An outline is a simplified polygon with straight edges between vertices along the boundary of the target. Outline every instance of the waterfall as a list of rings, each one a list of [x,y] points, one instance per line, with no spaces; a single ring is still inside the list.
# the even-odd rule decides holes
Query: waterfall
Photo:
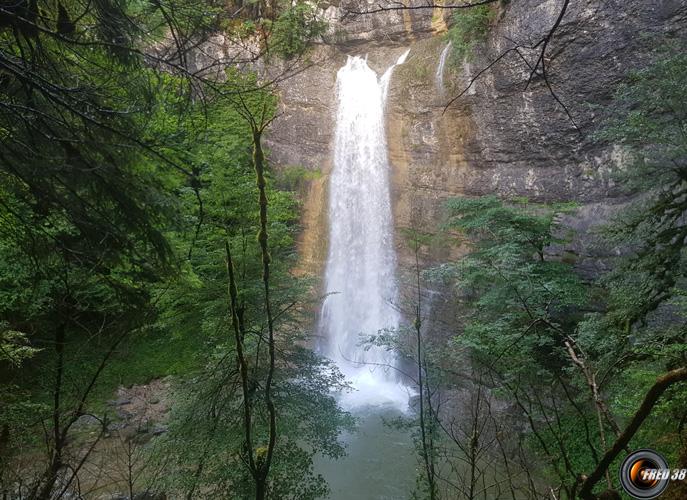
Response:
[[[445,95],[444,76],[444,71],[447,58],[450,52],[451,46],[451,42],[449,41],[442,51],[440,55],[439,61],[436,72],[435,77],[436,87],[439,92],[439,95],[443,97]]]
[[[389,166],[385,128],[384,112],[389,83],[394,67],[405,62],[407,51],[379,78],[362,57],[348,57],[346,64],[337,73],[337,107],[333,162],[329,191],[329,250],[325,273],[325,288],[328,293],[322,308],[320,330],[326,338],[324,354],[334,361],[353,386],[354,391],[342,397],[342,403],[350,407],[391,403],[402,409],[407,408],[408,392],[400,382],[394,370],[389,368],[395,364],[395,355],[382,347],[360,346],[361,334],[376,334],[379,330],[397,328],[401,317],[395,307],[398,294],[395,279],[396,258],[394,249],[393,226],[389,184]]]

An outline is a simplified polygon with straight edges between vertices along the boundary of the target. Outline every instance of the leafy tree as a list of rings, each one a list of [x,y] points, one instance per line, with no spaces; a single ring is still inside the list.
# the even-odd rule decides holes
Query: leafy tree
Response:
[[[88,398],[103,367],[99,361],[81,376],[84,382],[72,388],[67,374],[70,359],[76,354],[75,343],[90,340],[108,357],[126,334],[139,327],[150,312],[147,285],[169,272],[171,249],[160,227],[170,217],[172,205],[165,190],[178,180],[165,169],[184,170],[170,161],[158,162],[163,156],[146,135],[146,115],[156,104],[156,74],[144,66],[143,55],[135,51],[136,30],[130,13],[120,5],[97,2],[84,9],[75,4],[54,3],[38,12],[36,3],[19,2],[17,9],[3,6],[4,22],[0,31],[0,64],[2,71],[0,126],[4,143],[0,152],[0,221],[3,287],[10,299],[0,306],[0,317],[13,329],[25,332],[31,344],[45,349],[25,367],[32,370],[49,396],[41,416],[48,429],[46,469],[28,490],[31,497],[48,498],[68,463],[64,453],[72,425],[87,409]]]
[[[171,473],[159,487],[194,499],[200,490],[216,498],[252,497],[315,498],[326,493],[326,482],[312,471],[312,457],[316,452],[338,457],[344,452],[337,438],[340,429],[350,427],[350,417],[339,410],[330,392],[343,386],[342,378],[334,368],[307,349],[308,336],[301,326],[309,321],[307,298],[309,283],[289,275],[295,262],[294,243],[298,214],[295,194],[273,188],[272,174],[263,162],[262,181],[256,182],[256,139],[249,118],[272,115],[275,101],[268,92],[254,92],[242,96],[227,107],[223,100],[208,103],[207,116],[214,117],[200,138],[182,131],[189,152],[194,156],[200,176],[198,185],[185,188],[182,194],[186,218],[172,237],[182,255],[189,255],[182,272],[162,288],[160,325],[186,335],[203,335],[210,354],[203,368],[193,377],[178,383],[170,430],[158,447],[157,455]],[[265,256],[263,244],[269,242],[269,317],[265,295]],[[271,397],[267,404],[266,391],[271,372]],[[268,468],[263,468],[272,445]],[[202,212],[196,197],[203,199]],[[274,421],[268,408],[272,404]]]
[[[240,36],[246,23],[267,23],[262,7],[252,14],[241,8],[242,17],[233,17],[222,4],[184,0],[161,3],[115,2],[22,2],[0,6],[0,136],[3,142],[0,155],[0,274],[3,298],[0,319],[9,331],[23,331],[29,344],[42,350],[7,376],[11,385],[33,381],[31,399],[41,406],[32,422],[47,429],[45,470],[39,472],[21,493],[34,499],[60,495],[74,487],[82,461],[73,464],[65,454],[75,423],[86,412],[101,420],[101,436],[107,428],[107,418],[95,414],[99,407],[93,399],[112,359],[130,336],[149,330],[168,295],[164,288],[190,271],[182,256],[193,255],[205,212],[201,196],[206,154],[188,146],[208,134],[208,122],[221,117],[222,104],[235,107],[259,88],[256,80],[234,71],[220,73],[189,68],[188,57],[211,33],[235,20],[235,35]],[[30,439],[34,430],[2,414],[3,437]],[[246,131],[234,131],[231,140],[245,147]],[[189,238],[182,234],[191,218],[197,219]],[[231,61],[211,61],[210,69]],[[212,102],[214,117],[206,113]],[[246,203],[238,196],[229,202]]]
[[[453,267],[462,297],[461,307],[466,309],[468,321],[463,332],[455,339],[457,347],[468,350],[472,362],[486,370],[483,383],[496,387],[512,400],[527,419],[540,451],[551,464],[555,473],[564,484],[574,484],[579,472],[570,455],[567,444],[562,438],[561,419],[552,416],[548,405],[563,406],[566,394],[573,394],[565,368],[569,364],[564,345],[574,333],[575,321],[571,314],[585,305],[587,297],[584,287],[569,265],[547,257],[546,248],[555,241],[552,225],[556,214],[568,207],[548,208],[534,205],[507,205],[493,196],[475,199],[456,199],[449,202],[451,214],[450,226],[470,238],[473,250]],[[595,440],[587,428],[587,444],[593,449]],[[579,404],[575,398],[570,404]]]
[[[602,281],[607,293],[606,308],[603,314],[590,315],[581,326],[581,340],[608,370],[610,378],[615,377],[613,388],[618,394],[617,412],[631,423],[638,423],[632,434],[625,432],[622,437],[652,444],[673,433],[680,440],[680,428],[673,424],[684,418],[685,388],[678,386],[667,390],[661,402],[656,401],[666,388],[660,382],[671,380],[669,386],[683,380],[687,365],[685,307],[685,241],[687,234],[684,222],[687,181],[687,139],[684,133],[687,122],[686,96],[687,59],[678,48],[674,55],[661,57],[647,68],[632,74],[616,93],[617,111],[599,137],[620,144],[626,153],[624,164],[615,172],[618,180],[634,199],[605,229],[605,236],[623,251],[614,268]],[[630,382],[644,387],[643,400],[625,390]],[[671,458],[677,459],[675,446],[665,450]],[[652,423],[639,427],[652,411]],[[620,450],[608,454],[608,462],[615,458]],[[589,494],[594,483],[590,480],[584,493]],[[647,399],[659,389],[655,400]],[[684,463],[685,450],[680,451]]]
[[[628,153],[627,166],[615,175],[629,191],[643,193],[615,221],[608,231],[616,243],[626,246],[632,250],[632,256],[624,259],[609,278],[613,281],[615,318],[620,324],[624,321],[635,324],[670,299],[676,290],[676,285],[685,274],[685,261],[684,244],[687,233],[682,217],[687,207],[685,197],[687,186],[687,140],[684,133],[687,122],[684,79],[687,75],[687,58],[678,51],[678,55],[660,60],[643,70],[631,75],[629,82],[620,88],[616,98],[622,113],[611,121],[600,137],[620,143]]]
[[[554,397],[562,415],[566,410],[560,385],[574,395],[566,369],[569,362],[563,343],[574,330],[574,321],[567,317],[571,310],[586,303],[586,290],[569,266],[546,257],[546,247],[556,240],[551,233],[555,214],[570,208],[565,206],[551,208],[519,202],[509,205],[492,196],[478,199],[455,199],[448,204],[451,215],[449,228],[470,242],[472,251],[456,263],[421,272],[417,253],[422,245],[430,245],[434,237],[417,231],[407,231],[417,256],[411,285],[413,296],[404,316],[413,318],[412,325],[403,326],[394,332],[383,332],[370,338],[370,342],[400,351],[406,357],[400,368],[417,389],[413,416],[397,419],[394,423],[413,432],[419,459],[417,498],[481,498],[485,496],[536,497],[545,493],[537,477],[531,451],[510,429],[522,427],[522,418],[498,409],[506,399],[533,423],[535,435],[540,438],[555,473],[574,485],[575,475],[569,474],[559,452],[570,462],[567,443],[559,444],[561,427],[551,430],[540,419],[550,417],[548,403]],[[455,338],[443,331],[443,323],[433,318],[431,287],[444,286],[455,279],[458,284],[459,302],[456,307],[467,325]],[[574,404],[585,403],[585,398],[575,395]],[[546,406],[531,398],[538,393]],[[595,439],[588,428],[587,439]]]
[[[513,364],[513,370],[527,370],[528,361],[537,360],[555,372],[561,354],[556,347],[571,330],[565,317],[572,307],[580,308],[585,302],[585,291],[569,265],[547,258],[545,252],[547,246],[554,242],[551,229],[552,221],[557,211],[534,207],[527,212],[506,205],[494,196],[476,199],[454,199],[448,205],[453,215],[450,225],[474,240],[474,250],[457,264],[455,270],[461,291],[468,300],[472,319],[458,342],[473,346],[473,356],[485,363],[492,364],[506,351],[511,355],[523,356]],[[520,374],[515,371],[508,376],[516,379]]]
[[[276,54],[286,59],[290,59],[296,56],[303,54],[311,42],[326,32],[327,24],[316,16],[315,8],[310,3],[297,3],[282,12],[272,25],[270,42]]]

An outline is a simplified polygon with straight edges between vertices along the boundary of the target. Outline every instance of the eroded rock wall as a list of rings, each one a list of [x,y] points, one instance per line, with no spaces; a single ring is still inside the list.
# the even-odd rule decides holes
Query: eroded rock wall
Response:
[[[623,162],[624,154],[617,146],[598,141],[593,135],[606,116],[614,90],[626,74],[657,57],[671,39],[687,38],[687,4],[684,0],[572,1],[548,46],[546,63],[551,87],[570,113],[569,117],[540,77],[535,77],[527,87],[530,69],[538,54],[536,49],[528,49],[549,32],[560,12],[564,0],[513,0],[498,6],[499,12],[485,42],[477,46],[469,61],[449,61],[444,78],[447,94],[441,95],[434,78],[444,40],[446,12],[427,9],[388,12],[352,17],[345,10],[366,10],[378,4],[355,1],[326,6],[325,15],[330,21],[330,32],[311,54],[313,66],[281,84],[281,115],[272,128],[269,139],[273,162],[283,165],[302,165],[324,174],[310,190],[301,249],[306,270],[319,275],[326,252],[326,188],[334,121],[336,73],[349,54],[367,54],[370,65],[380,73],[408,47],[411,52],[405,64],[397,68],[391,82],[387,114],[387,132],[392,168],[394,212],[396,228],[435,230],[443,219],[443,202],[448,197],[485,195],[524,196],[537,201],[577,201],[582,208],[567,222],[584,228],[607,217],[624,200],[609,174],[610,166]],[[421,249],[424,262],[435,261],[448,257],[448,245]],[[412,250],[397,236],[401,264],[412,264]],[[581,265],[591,274],[598,256],[578,255]],[[472,82],[493,61],[516,44],[522,57],[513,51]],[[573,252],[589,247],[579,241],[570,244]],[[445,110],[446,103],[467,88],[465,94]]]

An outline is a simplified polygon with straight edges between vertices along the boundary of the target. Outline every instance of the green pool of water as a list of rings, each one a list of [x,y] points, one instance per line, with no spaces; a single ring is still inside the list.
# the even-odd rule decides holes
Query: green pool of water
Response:
[[[347,447],[347,456],[337,460],[332,460],[325,457],[316,457],[314,469],[325,477],[331,489],[330,499],[336,500],[400,500],[409,498],[415,484],[417,460],[412,438],[408,431],[385,425],[383,419],[391,420],[401,415],[396,409],[389,407],[367,407],[351,411],[358,420],[357,431],[341,436]]]

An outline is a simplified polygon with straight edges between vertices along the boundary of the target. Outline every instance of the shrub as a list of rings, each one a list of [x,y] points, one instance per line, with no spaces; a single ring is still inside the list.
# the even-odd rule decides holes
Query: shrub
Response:
[[[276,54],[285,59],[290,59],[304,53],[309,43],[326,31],[327,23],[317,18],[314,8],[308,4],[302,3],[290,7],[280,14],[273,25],[271,39],[272,49]]]
[[[448,32],[448,36],[452,44],[454,61],[458,62],[471,56],[473,47],[479,42],[484,41],[488,33],[489,27],[495,16],[496,11],[489,5],[482,5],[468,9],[460,9],[455,12],[453,16],[453,24]]]

